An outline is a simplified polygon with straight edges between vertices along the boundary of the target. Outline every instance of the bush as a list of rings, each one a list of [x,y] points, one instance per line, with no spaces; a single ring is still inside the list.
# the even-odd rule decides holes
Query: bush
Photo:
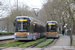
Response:
[[[0,35],[13,35],[15,33],[11,32],[0,32]]]

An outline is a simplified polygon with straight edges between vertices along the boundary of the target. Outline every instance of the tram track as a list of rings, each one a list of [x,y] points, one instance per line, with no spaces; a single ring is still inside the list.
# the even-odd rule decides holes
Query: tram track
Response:
[[[49,48],[54,45],[57,41],[59,39],[54,39],[50,44],[42,48],[41,50],[44,50],[45,48]]]
[[[13,46],[8,47],[4,47],[0,48],[0,50],[12,47],[14,47],[27,43],[28,41],[25,42],[20,44],[16,44]],[[16,41],[14,42],[13,43],[18,42]],[[11,44],[12,44],[12,43],[8,43]]]
[[[31,45],[28,47],[26,48],[32,48],[41,43],[47,40],[46,37],[44,40],[37,42],[39,43],[33,43],[35,44]],[[25,42],[21,44],[19,44],[12,46],[11,47],[18,47],[19,45],[23,45],[23,44],[31,42],[32,41],[29,41]],[[0,48],[0,50],[4,49],[9,48],[9,47],[2,47],[4,48]]]
[[[33,44],[34,42],[36,42],[42,39],[42,40],[46,38],[42,38],[35,41],[32,41],[32,40],[31,41],[16,41],[15,40],[13,42],[11,41],[10,42],[6,40],[6,41],[4,41],[3,43],[2,42],[0,43],[0,47],[18,47],[19,45],[22,45],[27,43],[32,43]],[[6,43],[6,41],[8,42]],[[32,42],[33,42],[33,43]]]
[[[9,44],[16,42],[16,41],[12,39],[10,40],[4,40],[0,41],[0,47],[2,47],[2,45]]]
[[[39,44],[44,42],[48,40],[49,39],[44,39],[44,40],[34,44],[27,48],[35,48],[35,46],[37,46]],[[58,40],[56,39],[52,39],[54,40],[50,42],[47,46],[41,48],[47,48],[48,46],[52,46],[54,44],[56,44],[54,43]]]
[[[13,43],[10,43],[12,46],[9,47],[7,46],[2,48],[0,48],[0,50],[2,50],[2,49],[10,48],[10,47],[20,47],[21,46],[22,48],[35,48],[35,46],[39,45],[40,43],[42,43],[50,39],[42,38],[41,39],[37,39],[36,41],[25,41],[25,42],[18,43],[18,42],[13,42]],[[49,43],[47,46],[41,47],[42,49],[41,50],[44,50],[44,48],[47,48],[48,46],[52,46],[57,41],[57,39],[55,39]],[[26,47],[26,46],[23,45],[32,44]],[[13,46],[12,44],[15,43]],[[37,41],[38,41],[38,42]],[[33,43],[32,43],[33,42]],[[9,45],[9,44],[8,44]]]
[[[39,42],[34,44],[27,48],[32,48],[43,42],[47,40],[47,39],[42,40],[44,41],[39,41]]]

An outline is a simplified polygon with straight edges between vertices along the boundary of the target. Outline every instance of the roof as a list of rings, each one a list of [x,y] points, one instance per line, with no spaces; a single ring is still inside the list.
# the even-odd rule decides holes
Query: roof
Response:
[[[28,19],[33,20],[40,23],[46,25],[42,22],[41,21],[29,16],[18,16],[15,18],[30,18]]]
[[[24,17],[28,18],[28,16],[18,16],[15,18],[23,18],[21,17],[25,18]]]
[[[47,23],[52,22],[58,23],[56,22],[58,21],[47,21]]]

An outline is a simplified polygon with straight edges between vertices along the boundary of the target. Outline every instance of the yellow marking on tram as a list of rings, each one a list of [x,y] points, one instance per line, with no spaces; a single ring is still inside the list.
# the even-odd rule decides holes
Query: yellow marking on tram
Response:
[[[34,24],[33,24],[34,26],[36,25]]]
[[[27,21],[27,19],[17,19],[17,21]]]
[[[57,34],[57,32],[45,32],[49,35],[53,35]]]
[[[48,23],[48,25],[55,25],[55,23]]]

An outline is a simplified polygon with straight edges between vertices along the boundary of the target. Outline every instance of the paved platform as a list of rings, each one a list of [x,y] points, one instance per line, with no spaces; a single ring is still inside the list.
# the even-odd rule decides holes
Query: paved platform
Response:
[[[72,45],[70,48],[70,37],[69,36],[60,34],[59,37],[60,37],[56,43],[52,46],[48,46],[48,48],[50,48],[52,50],[74,50],[74,47]]]
[[[70,37],[65,35],[60,35],[60,37],[58,41],[56,42],[54,46],[70,46]]]

